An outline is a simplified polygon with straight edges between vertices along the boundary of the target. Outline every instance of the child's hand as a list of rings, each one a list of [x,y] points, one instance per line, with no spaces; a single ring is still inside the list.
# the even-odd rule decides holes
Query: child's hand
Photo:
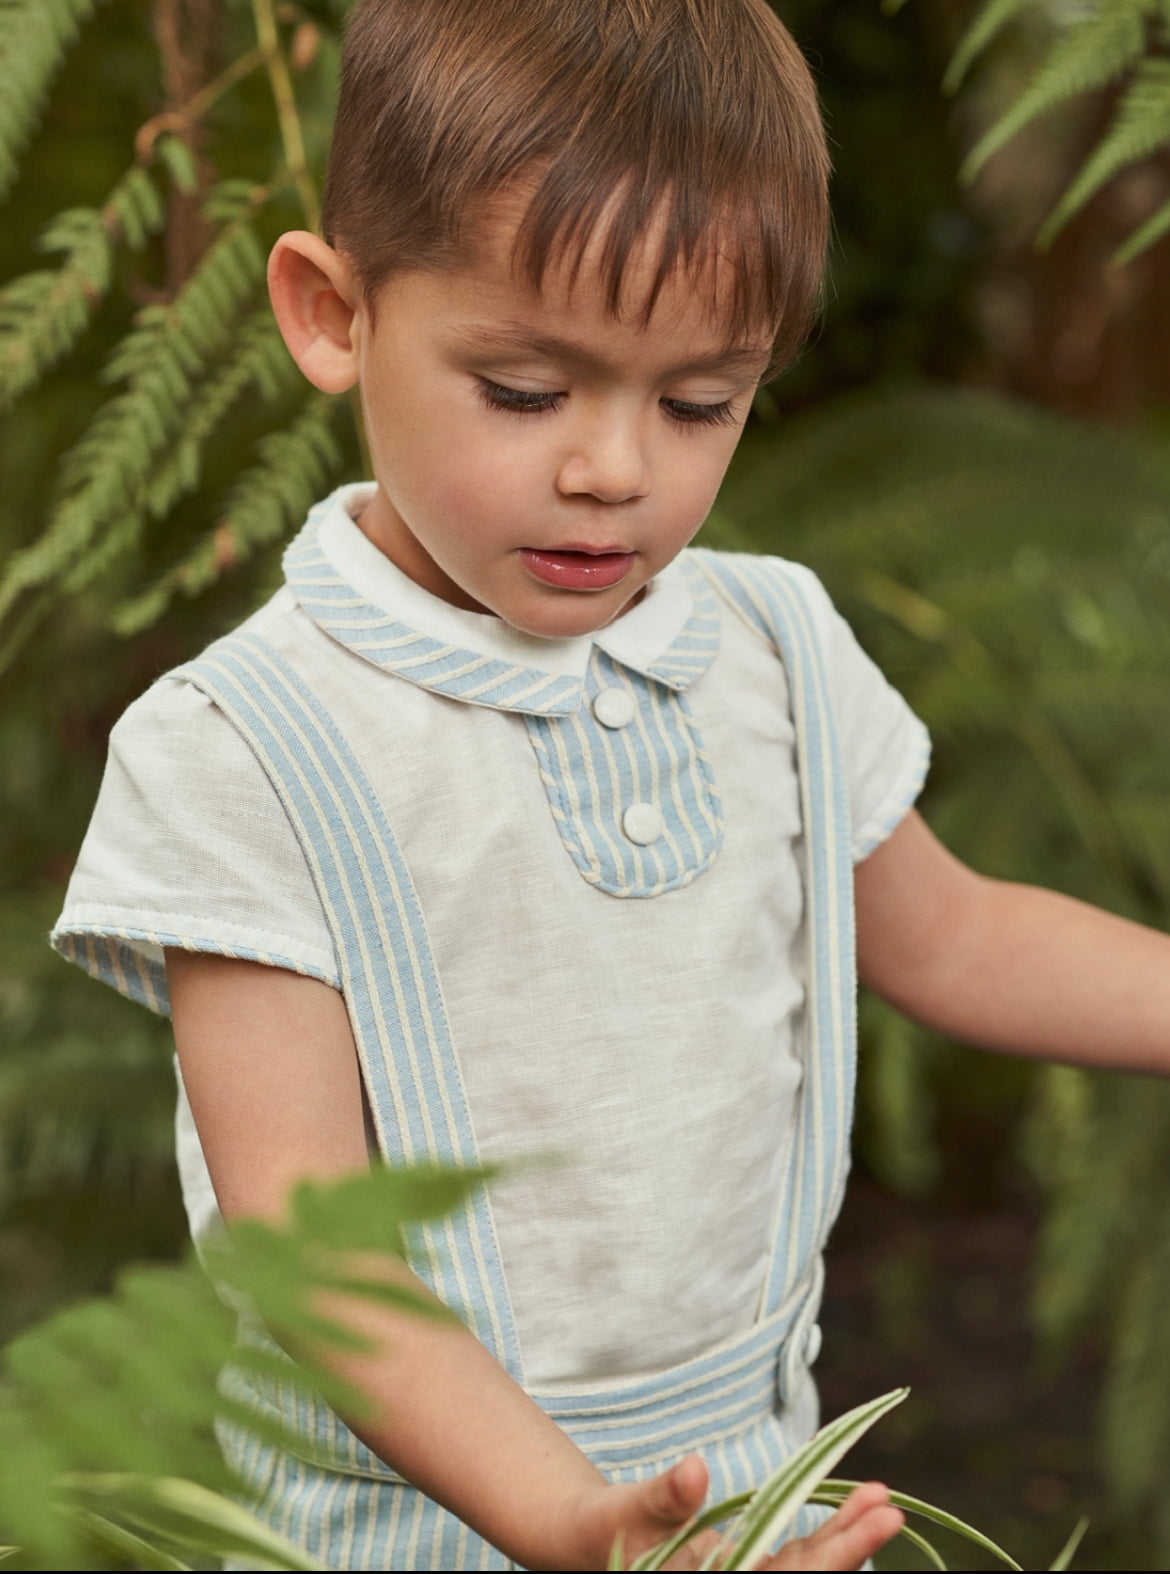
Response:
[[[604,1568],[614,1539],[621,1533],[624,1565],[652,1546],[670,1537],[701,1508],[707,1487],[707,1470],[699,1457],[692,1454],[660,1476],[632,1486],[606,1486],[575,1500],[571,1512],[574,1523],[573,1540],[586,1551],[585,1561],[572,1566]],[[897,1534],[903,1523],[902,1513],[890,1505],[886,1488],[879,1483],[868,1483],[856,1489],[826,1523],[809,1537],[785,1544],[774,1557],[756,1566],[766,1570],[855,1570]],[[693,1539],[666,1566],[672,1570],[697,1569],[720,1538],[716,1531],[708,1531]]]
[[[856,1488],[829,1520],[809,1537],[786,1543],[773,1558],[758,1566],[770,1570],[859,1570],[866,1560],[897,1535],[904,1522],[903,1512],[889,1504],[887,1488],[879,1482],[870,1482]]]

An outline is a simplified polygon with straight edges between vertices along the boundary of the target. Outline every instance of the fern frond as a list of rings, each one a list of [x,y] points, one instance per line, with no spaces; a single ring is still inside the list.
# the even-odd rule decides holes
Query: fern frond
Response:
[[[23,591],[58,580],[101,534],[145,505],[145,488],[157,459],[181,438],[192,388],[231,347],[238,317],[255,295],[264,273],[264,253],[249,220],[238,220],[222,232],[171,305],[148,307],[138,315],[137,326],[115,349],[102,376],[108,381],[124,381],[127,387],[102,406],[84,434],[64,458],[59,471],[59,500],[41,537],[13,558],[0,587],[0,619]]]
[[[99,0],[0,0],[0,81],[4,82],[0,98],[0,201],[6,195],[17,172],[19,156],[35,128],[46,101],[51,83],[81,28],[94,11]]]
[[[230,411],[250,390],[272,403],[296,384],[295,370],[266,303],[240,329],[229,359],[190,391],[181,436],[163,452],[156,466],[145,476],[139,490],[139,507],[128,510],[104,532],[98,544],[76,559],[62,580],[62,589],[70,595],[85,587],[135,545],[148,521],[162,519],[184,498],[197,490],[202,478],[202,462],[207,443]]]
[[[969,181],[994,153],[1031,122],[1062,103],[1115,80],[1144,54],[1148,22],[1158,8],[1158,0],[1099,0],[1095,15],[1068,26],[1027,88],[981,138],[964,161],[961,174]]]
[[[1170,232],[1170,201],[1167,201],[1129,237],[1123,245],[1117,249],[1112,259],[1115,265],[1124,266],[1150,248]]]
[[[241,478],[217,527],[145,592],[120,606],[110,622],[116,631],[127,636],[155,622],[176,595],[195,596],[215,582],[224,571],[250,558],[256,551],[294,530],[342,467],[342,454],[334,429],[345,404],[331,396],[313,395],[287,429],[269,435],[258,444],[260,462]]]
[[[239,339],[229,360],[196,389],[188,406],[181,439],[167,451],[164,462],[145,484],[145,509],[153,519],[163,519],[180,499],[196,490],[201,477],[201,457],[207,441],[244,396],[254,391],[263,402],[274,403],[298,385],[299,377],[266,301],[239,331]]]
[[[202,479],[202,460],[208,442],[229,412],[251,390],[266,402],[274,402],[298,383],[297,373],[266,303],[239,332],[239,340],[228,362],[191,391],[180,439],[166,450],[159,464],[144,480],[141,490],[141,506],[122,515],[103,535],[96,547],[78,558],[62,580],[61,588],[68,594],[76,594],[136,545],[148,521],[162,519],[185,497],[197,491]]]
[[[958,90],[975,60],[986,51],[999,35],[1017,15],[1036,4],[1036,0],[987,0],[986,4],[979,10],[955,48],[943,79],[943,89],[950,94]]]
[[[72,348],[110,287],[114,254],[119,244],[137,252],[165,226],[166,201],[145,166],[136,163],[122,176],[101,208],[70,209],[54,218],[37,239],[40,251],[65,254],[63,264],[56,270],[42,269],[20,277],[0,290],[0,411],[6,408]],[[183,147],[175,137],[160,138],[156,150],[180,189],[186,188],[189,171],[168,150]]]
[[[1159,148],[1170,145],[1170,59],[1152,58],[1140,62],[1131,83],[1127,87],[1108,130],[1038,232],[1037,244],[1047,245],[1070,218],[1122,169],[1148,156]]]
[[[285,429],[268,435],[257,446],[261,462],[244,474],[232,494],[222,524],[235,551],[244,556],[279,537],[301,521],[341,466],[342,454],[334,427],[346,410],[345,403],[330,395],[312,394],[295,420]]]
[[[74,1305],[14,1340],[4,1352],[0,1406],[0,1540],[22,1545],[35,1568],[89,1568],[75,1534],[72,1507],[78,1501],[124,1523],[127,1495],[107,1491],[101,1503],[91,1499],[102,1483],[83,1473],[101,1472],[108,1487],[114,1475],[129,1471],[145,1478],[184,1477],[216,1490],[231,1484],[211,1429],[215,1417],[229,1418],[265,1439],[289,1441],[279,1421],[267,1419],[217,1380],[224,1365],[287,1384],[311,1385],[334,1402],[358,1402],[311,1348],[353,1347],[355,1337],[315,1312],[315,1296],[324,1286],[436,1315],[432,1305],[377,1276],[354,1277],[352,1251],[401,1254],[404,1229],[457,1209],[490,1172],[420,1167],[409,1171],[378,1167],[330,1186],[300,1185],[293,1195],[287,1227],[244,1220],[233,1228],[232,1244],[208,1247],[212,1272],[296,1342],[302,1358],[297,1366],[265,1336],[234,1343],[234,1319],[197,1264],[132,1269],[120,1276],[115,1296]]]

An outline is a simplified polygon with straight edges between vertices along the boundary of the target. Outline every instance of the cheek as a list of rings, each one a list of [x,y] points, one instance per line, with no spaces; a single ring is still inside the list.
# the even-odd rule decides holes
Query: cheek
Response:
[[[507,443],[505,436],[464,431],[454,442],[432,445],[432,455],[425,469],[429,511],[439,529],[454,535],[465,535],[469,542],[484,545],[515,534],[530,514],[540,481],[530,454]]]
[[[427,512],[436,528],[448,537],[463,538],[471,546],[484,546],[506,534],[515,534],[526,504],[532,500],[522,472],[502,456],[497,444],[482,450],[439,450],[424,473],[424,485],[427,492]]]
[[[693,449],[676,450],[672,463],[663,471],[663,481],[670,515],[677,519],[679,532],[693,534],[705,519],[714,503],[735,444],[713,451],[710,446],[696,443]]]

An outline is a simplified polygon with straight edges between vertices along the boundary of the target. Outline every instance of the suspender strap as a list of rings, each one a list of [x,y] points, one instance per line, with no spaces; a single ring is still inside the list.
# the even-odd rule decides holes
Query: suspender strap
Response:
[[[257,637],[241,635],[222,640],[177,674],[199,686],[226,714],[255,752],[294,827],[327,918],[382,1154],[393,1163],[435,1161],[470,1167],[478,1160],[465,1094],[422,912],[402,853],[363,770],[320,703],[287,664]],[[521,1377],[519,1349],[488,1201],[482,1192],[458,1213],[418,1230],[419,1259],[411,1264],[516,1379]]]
[[[840,1207],[848,1168],[856,1057],[856,975],[849,810],[844,773],[821,645],[816,637],[806,591],[783,561],[699,551],[691,554],[739,614],[763,632],[779,653],[788,677],[795,730],[803,828],[806,982],[804,1077],[791,1160],[778,1204],[775,1254],[765,1294],[764,1314],[782,1304],[805,1276],[814,1275],[813,1314],[819,1297],[818,1259]],[[794,1339],[789,1357],[801,1357],[801,1340]]]

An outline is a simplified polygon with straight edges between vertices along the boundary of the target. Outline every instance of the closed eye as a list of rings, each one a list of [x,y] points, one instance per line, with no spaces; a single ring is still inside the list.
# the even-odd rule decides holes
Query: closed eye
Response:
[[[564,393],[516,389],[479,376],[476,380],[478,396],[490,409],[515,414],[537,414],[552,411],[559,407],[564,398]]]
[[[722,426],[735,424],[738,418],[731,400],[714,403],[697,403],[663,397],[661,405],[671,419],[682,425]]]

